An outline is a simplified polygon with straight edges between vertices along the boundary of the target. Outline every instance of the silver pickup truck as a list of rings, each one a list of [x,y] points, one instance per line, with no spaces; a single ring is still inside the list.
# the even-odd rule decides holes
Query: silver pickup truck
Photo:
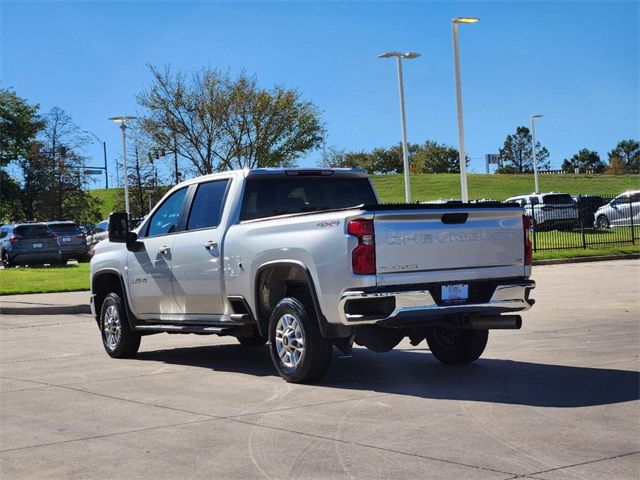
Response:
[[[277,373],[289,382],[306,382],[320,378],[330,366],[333,346],[348,354],[354,342],[377,352],[389,351],[407,336],[414,346],[425,339],[433,355],[446,365],[474,362],[485,349],[489,329],[521,328],[521,316],[513,314],[530,308],[534,302],[529,296],[536,283],[529,279],[531,268],[530,222],[518,205],[497,203],[440,205],[380,204],[365,171],[354,169],[260,169],[227,172],[200,177],[177,185],[160,201],[136,230],[130,232],[126,213],[112,213],[109,223],[109,240],[97,244],[90,269],[93,310],[107,353],[114,358],[135,356],[143,335],[162,332],[229,335],[246,347],[268,344]]]

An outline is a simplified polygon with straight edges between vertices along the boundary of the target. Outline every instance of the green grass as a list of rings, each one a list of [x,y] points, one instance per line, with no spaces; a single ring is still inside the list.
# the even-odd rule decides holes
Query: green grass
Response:
[[[630,189],[640,189],[640,175],[539,175],[540,192],[553,191],[574,194],[590,194],[614,196]],[[468,178],[468,190],[470,199],[491,198],[502,200],[515,195],[530,193],[534,190],[534,180],[532,174],[514,175],[496,175],[470,174]],[[413,174],[411,178],[412,201],[420,201],[451,198],[460,198],[460,178],[458,174]],[[399,202],[404,201],[403,175],[373,175],[372,180],[382,202]]]
[[[563,250],[558,250],[535,252],[533,256],[533,260],[542,260],[555,259],[570,258],[615,255],[636,254],[640,253],[640,244],[635,245],[621,246],[615,246],[597,247],[585,249]]]
[[[21,267],[0,270],[0,295],[78,291],[89,289],[89,264],[86,263],[63,266],[44,268],[27,268]]]
[[[92,196],[103,202],[100,208],[102,216],[102,219],[107,219],[110,213],[115,210],[115,206],[121,194],[122,190],[121,188],[112,188],[108,189],[100,189],[92,190],[89,192]]]

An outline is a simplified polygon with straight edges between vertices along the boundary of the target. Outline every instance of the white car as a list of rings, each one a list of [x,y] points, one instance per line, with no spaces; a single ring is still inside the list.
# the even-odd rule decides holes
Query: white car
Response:
[[[532,217],[534,228],[538,230],[566,229],[570,229],[579,225],[579,221],[577,204],[569,194],[554,192],[547,193],[535,193],[511,197],[505,200],[505,203],[514,203],[518,204],[524,208],[526,214]]]
[[[601,229],[606,229],[612,226],[634,226],[640,224],[640,189],[633,191],[628,191],[618,196],[608,203],[600,207],[595,213],[595,220],[594,227]]]

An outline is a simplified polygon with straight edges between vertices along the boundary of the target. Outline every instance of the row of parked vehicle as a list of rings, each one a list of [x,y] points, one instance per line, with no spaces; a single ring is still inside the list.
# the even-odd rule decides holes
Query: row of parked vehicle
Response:
[[[93,248],[96,243],[106,237],[107,221],[103,222],[90,229],[71,221],[54,221],[50,222],[30,223],[17,223],[7,224],[0,227],[0,257],[5,268],[20,265],[38,266],[43,264],[62,265],[73,259],[79,262],[88,262],[93,254]]]
[[[533,220],[534,229],[541,230],[550,230],[554,229],[567,230],[579,227],[586,228],[594,228],[602,230],[617,226],[631,226],[640,224],[640,190],[623,192],[610,201],[600,196],[594,195],[572,195],[555,192],[520,195],[508,198],[505,202],[519,204]]]

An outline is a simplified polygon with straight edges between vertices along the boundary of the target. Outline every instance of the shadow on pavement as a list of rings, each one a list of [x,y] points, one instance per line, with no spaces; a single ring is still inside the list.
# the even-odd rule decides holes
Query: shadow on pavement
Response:
[[[351,357],[340,358],[335,350],[332,366],[326,376],[316,385],[321,387],[373,391],[424,398],[489,402],[544,407],[568,408],[611,404],[640,399],[640,373],[634,371],[542,364],[496,359],[481,359],[471,364],[462,366],[447,366],[439,364],[427,350],[395,350],[380,355],[358,347]],[[267,346],[254,348],[231,345],[219,345],[144,352],[138,354],[136,359],[207,368],[216,371],[241,373],[254,376],[276,376]]]

